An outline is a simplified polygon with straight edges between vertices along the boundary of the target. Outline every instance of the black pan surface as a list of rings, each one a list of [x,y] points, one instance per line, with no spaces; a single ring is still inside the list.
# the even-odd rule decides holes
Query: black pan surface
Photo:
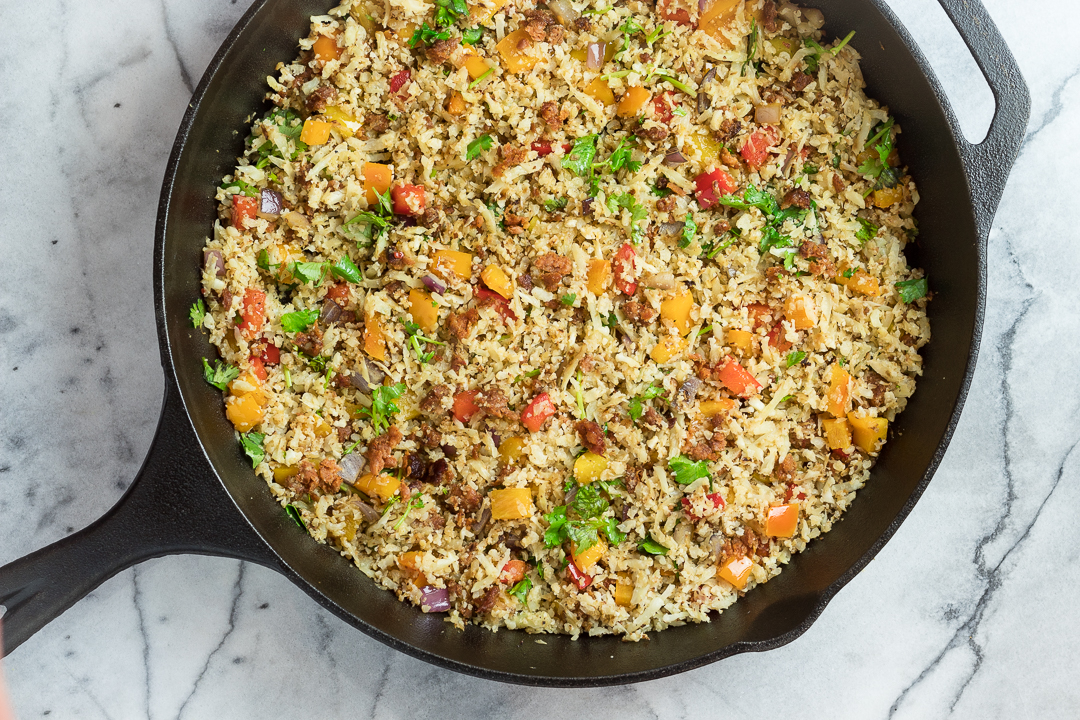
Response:
[[[214,188],[241,152],[247,117],[264,108],[265,79],[277,63],[295,56],[297,39],[306,35],[310,16],[327,10],[326,1],[258,0],[238,24],[207,69],[179,129],[162,190],[155,244],[155,305],[166,383],[165,402],[157,437],[137,480],[108,515],[84,530],[0,569],[0,604],[6,605],[5,636],[11,650],[110,576],[142,560],[172,553],[215,554],[254,561],[282,572],[324,606],[360,630],[404,652],[454,670],[501,681],[554,686],[593,686],[633,682],[682,672],[740,652],[767,650],[790,642],[808,628],[839,589],[858,573],[893,535],[927,485],[946,448],[960,413],[977,356],[985,294],[985,244],[991,221],[1026,128],[1030,99],[1017,65],[986,12],[976,0],[940,0],[984,72],[998,103],[987,139],[978,146],[966,143],[931,68],[904,29],[881,0],[820,0],[830,36],[855,31],[869,94],[889,105],[904,130],[899,148],[920,189],[920,240],[907,250],[910,262],[927,270],[935,296],[928,310],[934,339],[924,350],[925,372],[906,411],[901,415],[866,488],[835,528],[794,559],[781,575],[753,591],[710,623],[669,629],[638,644],[607,637],[573,641],[561,636],[544,636],[545,645],[518,631],[455,630],[437,615],[425,615],[381,590],[332,549],[317,544],[287,518],[240,452],[217,391],[201,380],[201,359],[214,353],[203,334],[192,329],[186,313],[199,291],[201,246],[216,216]]]

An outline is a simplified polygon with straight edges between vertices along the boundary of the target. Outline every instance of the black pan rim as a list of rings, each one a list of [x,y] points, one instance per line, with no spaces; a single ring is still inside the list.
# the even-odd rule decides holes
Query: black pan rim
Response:
[[[564,678],[497,671],[449,659],[414,646],[376,628],[341,607],[311,584],[283,560],[245,516],[245,521],[277,559],[276,569],[328,610],[374,639],[406,654],[442,668],[489,680],[540,687],[581,688],[620,685],[664,678],[700,667],[737,654],[768,651],[788,644],[806,632],[840,590],[861,572],[895,534],[921,497],[940,464],[953,436],[969,391],[978,357],[983,328],[986,294],[986,236],[980,236],[976,249],[978,285],[970,350],[949,421],[926,470],[906,502],[874,544],[845,572],[820,593],[819,600],[800,625],[786,633],[764,640],[738,642],[682,662],[645,671],[575,678]],[[187,145],[188,137],[209,85],[220,69],[226,56],[268,0],[255,0],[230,32],[208,65],[190,100],[178,130],[165,170],[155,226],[154,269],[154,302],[162,364],[169,392],[174,391],[190,424],[190,413],[183,395],[172,358],[172,343],[166,322],[164,285],[166,231],[178,166]],[[963,140],[955,114],[931,66],[907,30],[883,0],[870,0],[870,4],[892,26],[923,73],[952,131],[954,143],[959,147]],[[235,504],[235,500],[214,469],[215,481]],[[199,445],[210,468],[214,468],[199,439]],[[970,177],[965,171],[968,193],[971,197]]]

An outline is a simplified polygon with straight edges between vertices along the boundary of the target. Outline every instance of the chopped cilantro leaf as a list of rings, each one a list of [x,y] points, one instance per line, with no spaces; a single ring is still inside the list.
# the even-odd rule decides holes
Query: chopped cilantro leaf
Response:
[[[685,219],[681,238],[678,245],[683,248],[689,247],[694,240],[698,227],[691,212],[688,212]]]
[[[466,0],[435,0],[435,4],[437,8],[435,16],[436,25],[440,27],[445,27],[453,25],[457,19],[468,15],[469,9]]]
[[[611,312],[606,316],[604,317],[602,323],[605,327],[612,328],[617,327],[618,323],[618,318],[615,312]]]
[[[613,151],[607,161],[603,163],[597,163],[594,167],[599,167],[608,166],[612,172],[617,172],[624,168],[630,172],[636,172],[641,168],[642,162],[632,160],[632,155],[635,143],[637,139],[636,136],[631,135],[626,138],[622,139]]]
[[[860,229],[856,234],[856,238],[864,243],[876,236],[880,227],[862,218],[857,218],[860,225]]]
[[[911,303],[926,296],[928,292],[928,284],[925,278],[902,281],[895,284],[902,300],[906,303]]]
[[[474,45],[479,42],[483,34],[483,28],[479,26],[476,27],[464,29],[462,35],[462,45]]]
[[[684,455],[680,455],[668,460],[669,467],[674,473],[676,482],[681,485],[688,485],[701,478],[711,478],[707,465],[707,461],[703,460],[695,462],[692,461]]]
[[[351,283],[359,283],[361,280],[360,272],[357,267],[347,255],[343,255],[335,264],[330,267],[330,273],[339,279],[347,281]]]
[[[638,547],[641,552],[653,555],[665,556],[668,552],[668,548],[656,542],[649,537],[645,537],[640,541]]]
[[[564,197],[560,197],[556,198],[549,198],[544,201],[545,210],[548,212],[555,212],[564,209],[568,203],[568,198]]]
[[[205,305],[202,299],[198,299],[192,306],[189,312],[193,327],[198,328],[202,326],[206,313]]]
[[[607,203],[608,210],[613,214],[617,214],[620,208],[624,208],[630,211],[631,219],[631,239],[634,244],[638,244],[641,240],[643,236],[643,229],[636,224],[640,221],[648,217],[648,212],[644,205],[637,203],[634,197],[629,192],[619,195],[608,196]]]
[[[265,435],[261,433],[254,432],[242,433],[240,439],[244,451],[251,460],[253,468],[263,461],[265,454],[263,446]]]
[[[608,502],[604,497],[599,486],[594,483],[580,486],[571,506],[582,519],[589,519],[601,516],[610,506]]]
[[[568,307],[572,307],[576,301],[577,297],[575,293],[567,293],[561,296],[560,301],[564,306]]]
[[[450,36],[450,30],[444,30],[438,31],[424,22],[421,27],[414,32],[409,42],[410,47],[414,48],[421,43],[429,46],[433,45],[436,41],[444,40],[448,40]]]
[[[628,415],[634,423],[643,415],[644,411],[643,402],[665,394],[665,392],[662,386],[652,383],[643,393],[632,398],[629,403],[628,408]]]
[[[633,18],[629,18],[619,27],[619,31],[623,33],[623,38],[622,45],[613,57],[617,57],[628,49],[630,44],[630,39],[632,35],[644,31]]]
[[[202,360],[203,364],[204,378],[208,383],[216,387],[220,390],[224,391],[231,380],[239,376],[239,369],[234,366],[224,363],[220,360],[216,360],[214,368],[211,368],[207,360],[204,357]]]
[[[856,268],[849,268],[842,273],[842,276],[846,279],[852,278],[856,271]]]
[[[509,594],[517,598],[522,605],[526,605],[528,595],[532,587],[532,580],[526,577],[517,583],[510,589]]]
[[[885,123],[881,123],[875,128],[876,132],[867,142],[867,146],[873,148],[875,154],[865,160],[858,168],[859,172],[876,180],[873,188],[878,189],[895,187],[899,180],[899,176],[896,170],[889,165],[888,160],[894,148],[892,133],[895,122],[893,118],[889,118]]]
[[[360,413],[370,417],[374,431],[378,433],[389,427],[390,418],[399,411],[394,401],[404,394],[406,386],[403,382],[393,385],[377,387],[372,392],[372,408],[361,408]]]
[[[790,368],[802,362],[807,357],[807,353],[803,351],[794,351],[789,353],[786,359],[786,367]]]
[[[285,513],[301,528],[306,530],[306,526],[297,508],[294,505],[290,504],[285,506]]]
[[[294,277],[302,282],[320,285],[326,274],[327,270],[326,263],[318,262],[293,262],[288,265],[289,271]]]
[[[284,314],[281,318],[281,325],[283,330],[287,332],[294,333],[303,332],[319,318],[319,310],[311,309],[313,310],[299,311]]]
[[[470,162],[478,157],[481,153],[491,149],[493,144],[493,140],[490,135],[486,134],[468,143],[465,161]]]
[[[562,158],[561,166],[582,177],[591,172],[596,152],[596,146],[597,134],[585,136],[574,141],[569,152]]]

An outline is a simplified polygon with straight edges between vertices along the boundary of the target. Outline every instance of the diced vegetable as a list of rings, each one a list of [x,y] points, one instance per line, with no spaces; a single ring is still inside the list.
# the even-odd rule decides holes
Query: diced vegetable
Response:
[[[538,395],[523,409],[521,416],[521,421],[530,432],[534,433],[539,431],[543,425],[556,411],[555,407],[547,392]]]
[[[719,378],[722,384],[737,395],[747,397],[754,394],[760,389],[761,385],[754,376],[742,367],[740,363],[729,357],[719,371]]]
[[[410,314],[414,322],[426,333],[434,332],[438,324],[438,308],[432,299],[430,294],[423,290],[413,289],[409,291]]]
[[[710,134],[703,132],[693,132],[687,136],[686,142],[689,147],[696,150],[701,156],[701,164],[706,167],[717,164],[723,145]],[[724,192],[731,192],[734,188]]]
[[[687,347],[687,343],[685,339],[681,337],[669,335],[665,335],[656,343],[650,352],[650,357],[657,363],[664,364],[670,361]]]
[[[364,351],[371,357],[384,363],[387,359],[386,350],[386,338],[382,323],[378,314],[372,313],[367,316],[365,322],[363,338]]]
[[[342,52],[342,48],[338,47],[336,35],[321,35],[315,42],[312,47],[313,55],[315,60],[325,63],[339,58]]]
[[[478,25],[486,25],[490,23],[494,16],[507,4],[508,0],[491,0],[491,7],[486,7],[479,5],[470,6],[470,15],[472,22]]]
[[[507,67],[508,71],[515,74],[528,71],[538,62],[538,58],[532,56],[526,53],[522,48],[528,48],[532,43],[527,31],[523,27],[507,35],[495,46]]]
[[[769,158],[768,148],[772,147],[779,139],[779,131],[772,125],[755,132],[749,136],[740,150],[740,154],[751,167],[757,168],[764,164]]]
[[[465,52],[464,65],[471,79],[475,80],[481,77],[491,69],[491,67],[484,58],[480,57],[475,51],[469,50]]]
[[[356,120],[353,116],[336,106],[327,106],[322,114],[337,126],[340,133],[345,137],[351,137],[362,127],[362,123]]]
[[[322,418],[318,418],[314,428],[314,434],[319,438],[325,438],[333,431],[333,427]]]
[[[511,309],[509,305],[509,301],[501,295],[487,288],[482,285],[478,285],[474,290],[475,297],[479,300],[489,299],[492,303],[497,311],[505,321],[517,320],[517,316]]]
[[[283,484],[290,478],[296,476],[299,471],[297,466],[278,466],[273,469],[273,478],[275,483]]]
[[[605,457],[596,454],[590,451],[583,454],[575,460],[573,471],[576,482],[580,485],[587,485],[599,479],[601,475],[608,465],[608,461]]]
[[[545,157],[553,152],[552,142],[540,140],[531,142],[530,149],[536,153],[538,157]]]
[[[262,358],[251,355],[249,358],[250,371],[261,381],[266,382],[268,375]]]
[[[720,567],[717,573],[718,578],[726,581],[741,591],[745,588],[750,576],[753,565],[753,562],[747,557],[732,557],[726,560]]]
[[[607,107],[615,104],[615,97],[607,81],[602,78],[596,78],[583,88],[583,92]]]
[[[792,323],[797,330],[809,329],[816,326],[818,317],[816,306],[811,298],[800,295],[791,295],[785,300],[784,309],[785,318]]]
[[[836,275],[835,280],[838,284],[848,287],[854,292],[873,297],[877,296],[880,291],[880,287],[879,280],[862,269],[852,270],[843,267],[841,272]]]
[[[751,321],[755,330],[765,324],[766,318],[772,315],[772,309],[768,305],[761,303],[753,303],[746,306],[748,317]]]
[[[381,501],[385,502],[391,498],[397,492],[401,482],[391,474],[384,473],[377,476],[370,474],[366,474],[362,476],[354,483],[354,487],[370,497],[378,497]]]
[[[390,188],[392,181],[392,171],[391,166],[377,163],[365,162],[362,171],[364,179],[364,189],[368,205],[375,207],[378,203],[377,194],[385,194]]]
[[[480,409],[475,402],[475,398],[479,392],[478,390],[460,392],[454,395],[452,412],[456,420],[464,424],[468,422]]]
[[[244,220],[254,220],[257,214],[259,202],[257,198],[249,197],[240,193],[232,195],[232,219],[231,223],[234,228],[241,231],[245,230]]]
[[[407,68],[406,68],[391,76],[389,84],[391,93],[397,94],[400,90],[408,85],[411,77],[411,71]]]
[[[514,291],[514,287],[512,281],[500,267],[493,265],[487,265],[481,272],[480,276],[482,281],[486,286],[506,299],[513,297]]]
[[[902,186],[898,185],[893,188],[884,188],[874,191],[872,197],[873,204],[877,207],[883,209],[888,208],[902,200],[904,194]]]
[[[712,37],[726,47],[733,47],[732,42],[727,36],[726,32],[734,20],[739,4],[739,0],[707,0],[698,21],[698,28]],[[760,21],[760,9],[753,14]]]
[[[447,588],[440,588],[433,586],[426,586],[421,588],[421,610],[425,613],[430,613],[445,612],[451,609],[451,604],[449,598],[449,592]]]
[[[767,343],[776,349],[779,353],[785,353],[789,351],[792,346],[791,342],[787,340],[783,324],[778,322],[770,331],[767,335]]]
[[[266,295],[264,291],[253,288],[246,288],[243,299],[241,316],[242,320],[239,326],[241,333],[246,339],[251,340],[261,331],[265,321],[265,303]]]
[[[693,305],[693,297],[688,290],[683,290],[661,303],[660,312],[661,318],[669,320],[675,325],[680,335],[685,336],[690,330],[692,322],[690,316]]]
[[[612,265],[613,280],[616,288],[625,295],[631,296],[636,292],[637,286],[634,264],[636,253],[632,245],[628,243],[624,243],[613,258]]]
[[[827,445],[830,450],[843,450],[852,446],[852,438],[851,427],[846,418],[832,419],[824,418],[821,420]]]
[[[330,138],[331,123],[328,122],[315,116],[310,116],[304,122],[300,137],[301,141],[311,146],[325,144]]]
[[[248,432],[258,425],[263,419],[265,410],[253,392],[241,396],[231,395],[225,399],[226,416],[239,432]]]
[[[673,94],[670,90],[656,95],[652,98],[653,115],[653,119],[657,122],[665,125],[670,123],[674,116],[672,108],[673,101],[671,98]]]
[[[573,558],[573,564],[584,573],[588,573],[607,552],[607,544],[603,539],[599,539],[596,543],[590,546],[578,553],[575,545],[571,542],[571,547]]]
[[[495,520],[510,520],[530,517],[535,513],[530,488],[506,488],[493,490],[489,494],[491,506],[491,517]]]
[[[635,117],[641,114],[643,106],[650,100],[650,94],[645,88],[638,86],[631,86],[620,99],[616,109],[616,114],[621,117]]]
[[[751,332],[737,329],[729,329],[725,331],[725,340],[727,344],[744,354],[748,354],[752,349],[753,335]]]
[[[852,377],[846,369],[835,362],[829,369],[829,385],[826,395],[827,404],[826,409],[828,413],[834,417],[843,418],[849,410]]]
[[[519,461],[524,452],[525,440],[521,437],[509,437],[502,440],[498,447],[499,457],[501,462],[508,465]]]
[[[717,168],[710,172],[700,174],[695,179],[697,203],[704,209],[711,208],[719,203],[720,197],[732,193],[737,187],[735,181],[724,170]]]
[[[614,598],[617,605],[628,608],[631,606],[634,589],[634,584],[621,580],[617,580],[614,594]]]
[[[500,582],[508,584],[515,584],[524,578],[529,566],[526,562],[516,559],[512,559],[503,566],[500,576]]]
[[[425,188],[420,185],[401,184],[392,188],[391,193],[393,204],[393,212],[398,215],[409,216],[419,216],[424,213],[426,202]]]
[[[786,538],[792,537],[798,528],[799,512],[799,503],[794,503],[770,507],[766,519],[765,534],[771,537]]]
[[[592,584],[593,578],[589,575],[577,567],[577,565],[572,562],[567,565],[567,572],[571,580],[580,591],[584,591]]]
[[[587,279],[587,289],[595,295],[599,296],[606,290],[611,281],[612,276],[611,265],[608,261],[601,259],[593,259],[588,262]]]
[[[884,418],[867,416],[852,412],[846,415],[852,429],[853,442],[858,447],[868,453],[876,452],[884,441],[888,430],[888,420]]]
[[[696,8],[691,9],[690,4],[687,0],[658,0],[656,7],[658,15],[665,20],[671,20],[679,24],[693,26],[692,14]]]
[[[442,249],[435,252],[432,261],[431,272],[448,281],[454,277],[467,281],[472,275],[472,255],[464,252],[446,249]]]
[[[419,551],[411,551],[402,554],[398,557],[397,562],[398,566],[402,569],[414,573],[421,571],[421,563],[423,556],[423,552]]]
[[[734,400],[723,398],[724,399],[709,401],[703,401],[699,403],[699,409],[704,417],[714,417],[730,410],[734,408],[736,404]]]
[[[463,116],[467,110],[467,104],[462,94],[456,90],[452,92],[447,105],[447,112],[451,115],[457,117]]]
[[[770,124],[774,125],[780,123],[781,115],[781,105],[777,102],[755,107],[755,122],[762,124]]]

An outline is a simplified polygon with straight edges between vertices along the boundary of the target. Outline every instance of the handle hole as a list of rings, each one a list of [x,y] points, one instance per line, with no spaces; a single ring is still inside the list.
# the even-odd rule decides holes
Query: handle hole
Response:
[[[976,62],[950,19],[937,0],[886,0],[891,10],[900,18],[931,64],[948,98],[959,122],[961,132],[970,143],[979,144],[985,139],[996,109],[996,104],[992,92]]]

